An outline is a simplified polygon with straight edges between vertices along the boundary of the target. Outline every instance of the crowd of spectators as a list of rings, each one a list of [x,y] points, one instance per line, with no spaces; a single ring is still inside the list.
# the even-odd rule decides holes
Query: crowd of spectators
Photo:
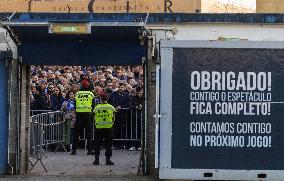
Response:
[[[116,113],[116,120],[114,126],[114,137],[119,139],[128,137],[135,135],[137,139],[140,139],[141,126],[141,111],[134,111],[126,116],[125,112],[135,109],[141,109],[143,104],[143,70],[142,66],[99,66],[101,67],[89,66],[85,67],[79,66],[31,66],[31,90],[30,95],[31,111],[39,111],[34,114],[41,114],[44,110],[61,111],[65,112],[65,117],[71,117],[70,121],[65,121],[66,125],[66,139],[65,141],[67,145],[73,142],[72,139],[75,125],[76,128],[76,117],[73,111],[66,112],[66,108],[70,110],[72,109],[72,99],[74,99],[74,95],[80,90],[82,86],[81,84],[87,81],[89,86],[89,90],[93,92],[95,96],[95,100],[99,101],[98,97],[103,90],[108,96],[108,103],[114,106],[118,110]],[[128,148],[132,147],[139,148],[140,146],[139,141],[133,144],[117,142],[113,146],[119,148],[124,147]],[[130,129],[125,132],[124,129]],[[135,120],[131,123],[128,121]],[[125,125],[131,125],[131,130],[130,127]]]
[[[121,87],[130,100],[126,102],[125,108],[131,106],[131,98],[137,94],[141,94],[143,85],[143,70],[142,66],[98,66],[100,67],[90,66],[85,67],[79,66],[31,66],[31,91],[30,95],[31,105],[31,110],[51,110],[55,111],[60,110],[62,104],[67,93],[71,91],[75,93],[80,89],[82,80],[85,79],[89,81],[91,89],[96,96],[102,91],[108,94],[109,97],[114,97],[113,93],[118,91]]]

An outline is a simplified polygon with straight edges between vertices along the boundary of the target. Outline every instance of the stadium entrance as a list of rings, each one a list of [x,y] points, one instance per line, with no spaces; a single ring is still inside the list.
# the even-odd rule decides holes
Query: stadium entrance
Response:
[[[21,61],[20,82],[21,90],[18,96],[22,97],[21,102],[21,111],[18,115],[22,126],[31,128],[19,133],[22,140],[17,140],[15,159],[16,166],[13,171],[20,174],[25,170],[39,171],[43,172],[54,169],[60,172],[69,167],[71,162],[77,166],[77,171],[91,172],[98,169],[93,166],[92,161],[95,156],[86,155],[84,141],[86,137],[86,130],[81,134],[80,138],[83,142],[82,149],[77,155],[84,155],[82,167],[78,166],[80,157],[69,158],[70,154],[64,152],[73,147],[65,143],[66,139],[64,119],[58,111],[62,110],[58,108],[47,107],[47,112],[37,108],[39,112],[30,109],[34,100],[28,101],[31,81],[31,95],[47,90],[43,89],[39,90],[40,86],[45,84],[48,90],[48,79],[41,78],[50,74],[60,81],[61,86],[74,71],[78,73],[77,88],[80,88],[84,75],[89,79],[89,83],[93,81],[92,90],[95,94],[100,89],[107,89],[100,86],[111,84],[115,90],[122,86],[129,91],[129,94],[136,94],[143,97],[142,105],[134,105],[135,109],[128,107],[119,106],[123,121],[119,137],[114,137],[114,143],[119,142],[114,150],[115,167],[105,167],[96,174],[117,171],[117,173],[129,173],[129,168],[134,174],[139,170],[142,174],[145,167],[145,129],[144,118],[146,113],[144,100],[146,96],[144,80],[146,75],[140,73],[146,70],[145,60],[147,56],[148,42],[143,24],[136,16],[119,18],[118,22],[110,22],[102,17],[98,17],[105,22],[96,22],[96,16],[88,14],[86,16],[70,14],[70,16],[65,14],[45,16],[20,15],[15,23],[9,24],[11,32],[14,36],[14,40],[18,43],[18,53]],[[63,155],[58,157],[59,152],[49,154],[46,150],[63,151]],[[128,150],[134,147],[138,152],[122,152],[123,148]],[[53,89],[60,91],[60,86],[53,83]],[[139,141],[138,145],[125,143],[129,141]],[[124,76],[123,80],[118,80],[117,75]],[[47,158],[51,161],[46,164],[43,160]],[[129,158],[136,162],[130,164]],[[134,79],[137,74],[141,79]],[[129,77],[123,73],[129,72]],[[66,96],[69,92],[62,92]],[[23,139],[23,135],[30,136]],[[120,164],[125,163],[125,168]],[[97,85],[95,79],[99,79]],[[53,166],[58,166],[59,170]],[[92,137],[96,136],[92,133]],[[121,168],[117,170],[113,168]]]
[[[121,66],[59,66],[31,65],[31,72],[30,116],[30,153],[29,160],[31,164],[30,169],[31,173],[38,174],[42,174],[44,171],[52,173],[62,172],[69,174],[78,172],[82,173],[87,172],[99,174],[103,172],[108,173],[110,168],[112,173],[119,173],[136,174],[141,169],[142,149],[142,143],[144,124],[144,101],[143,92],[144,82],[143,65]],[[113,139],[113,144],[109,146],[107,139],[102,144],[103,149],[99,158],[101,165],[93,165],[99,141],[99,131],[94,124],[95,120],[91,113],[96,111],[80,113],[77,107],[81,98],[79,95],[83,91],[87,91],[94,96],[92,99],[94,111],[103,102],[101,95],[106,95],[106,101],[116,109],[114,123],[110,133]],[[111,154],[107,151],[109,147],[111,148],[112,155],[111,159],[115,164],[115,166],[100,166],[106,164],[106,158],[105,154]],[[84,100],[87,97],[82,94]]]

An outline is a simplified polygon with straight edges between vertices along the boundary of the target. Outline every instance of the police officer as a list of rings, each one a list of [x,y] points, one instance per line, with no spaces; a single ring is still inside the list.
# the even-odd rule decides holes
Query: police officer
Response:
[[[94,115],[94,120],[96,129],[95,130],[95,161],[92,163],[95,165],[99,165],[99,158],[101,146],[103,138],[105,138],[106,144],[106,149],[105,153],[106,159],[106,165],[114,165],[114,164],[110,159],[112,155],[112,142],[113,140],[112,135],[113,129],[112,129],[114,121],[114,116],[115,108],[111,105],[107,103],[108,97],[106,93],[102,92],[100,94],[101,103],[96,106],[93,111]]]
[[[78,145],[79,140],[79,136],[80,136],[83,129],[85,128],[86,131],[87,147],[88,150],[87,155],[89,155],[93,154],[92,151],[91,135],[92,129],[92,112],[94,95],[89,89],[89,82],[86,80],[82,80],[81,84],[82,88],[80,91],[75,94],[75,98],[76,118],[75,129],[74,138],[73,149],[71,153],[71,155],[76,155],[77,143]]]

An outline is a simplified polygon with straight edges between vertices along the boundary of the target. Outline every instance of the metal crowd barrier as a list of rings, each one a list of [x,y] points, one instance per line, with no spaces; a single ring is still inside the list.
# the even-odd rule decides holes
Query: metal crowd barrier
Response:
[[[46,170],[42,162],[42,158],[45,154],[43,149],[45,146],[46,152],[50,145],[56,145],[56,147],[55,151],[57,151],[60,146],[64,149],[65,153],[67,151],[66,150],[64,146],[64,121],[62,113],[59,111],[55,111],[57,112],[51,112],[39,114],[30,117],[30,157],[37,159],[35,160],[37,161],[33,163],[30,159],[31,166],[32,164],[31,171],[37,163],[40,162],[46,171]]]
[[[45,113],[52,112],[52,110],[30,110],[30,116],[33,116],[39,114]]]
[[[30,165],[31,163],[31,167],[30,171],[35,167],[38,162],[40,162],[46,172],[48,172],[47,171],[42,161],[43,155],[45,155],[46,156],[44,152],[42,147],[43,145],[43,125],[35,120],[34,118],[30,118],[30,149],[29,154],[30,158],[34,158],[33,159],[29,159]],[[34,160],[35,158],[35,162]]]
[[[123,108],[116,113],[116,121],[114,125],[114,141],[133,142],[139,142],[141,145],[141,130],[143,122],[143,109],[135,109]],[[64,142],[64,122],[63,115],[60,111],[54,112],[50,112],[50,110],[46,110],[46,113],[37,114],[30,117],[32,123],[37,123],[41,124],[42,134],[42,139],[41,148],[43,147],[47,150],[50,145],[56,145],[55,152],[61,146],[65,151]],[[85,141],[85,148],[86,146],[86,139],[85,133],[86,133],[85,129],[83,133],[80,137],[80,141]],[[93,126],[92,138],[94,142],[95,134],[94,128]],[[31,133],[31,135],[35,133]],[[43,111],[45,110],[40,110]]]
[[[142,109],[137,109],[123,108],[116,113],[116,119],[121,119],[115,121],[119,121],[120,127],[120,134],[118,135],[114,135],[114,140],[117,141],[141,141],[141,131],[142,125],[143,113]],[[122,114],[119,116],[123,116],[118,118],[118,116],[117,114]],[[116,129],[116,125],[114,125],[114,129]]]
[[[141,146],[141,132],[143,121],[143,109],[137,109],[123,108],[117,112],[116,115],[116,121],[114,124],[114,133],[113,138],[114,142],[118,141],[123,142],[139,142]],[[85,141],[85,150],[86,148],[86,137],[85,132],[86,134],[85,128],[79,139],[79,141]],[[94,141],[95,135],[95,129],[93,125],[92,136],[92,141]],[[118,124],[120,125],[115,125]]]

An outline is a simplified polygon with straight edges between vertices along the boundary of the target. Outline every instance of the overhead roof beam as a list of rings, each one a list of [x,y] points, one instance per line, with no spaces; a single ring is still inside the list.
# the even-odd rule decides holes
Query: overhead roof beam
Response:
[[[136,27],[140,27],[145,25],[144,22],[109,22],[83,22],[85,23],[89,23],[91,27],[92,26],[97,26],[95,27],[101,26],[105,27],[108,26],[112,27],[113,26],[125,26]],[[0,22],[0,27],[1,25],[4,26],[48,26],[53,23],[59,23],[61,22],[59,21],[52,21],[48,22]],[[61,23],[83,23],[81,22],[69,22],[63,21]]]
[[[171,23],[169,24],[178,23],[229,23],[252,24],[284,24],[284,14],[232,14],[228,13],[212,14],[206,14],[198,13],[200,14],[188,13],[149,13],[151,14],[143,13],[15,13],[11,18],[12,13],[0,13],[0,22],[4,23],[9,22],[9,16],[10,18],[10,22],[19,23],[30,23],[37,24],[51,22],[77,22],[84,23],[82,22],[98,23],[99,26],[101,22],[102,23],[111,24],[112,26],[116,24],[121,25],[134,25],[134,26],[143,24],[164,24]]]

